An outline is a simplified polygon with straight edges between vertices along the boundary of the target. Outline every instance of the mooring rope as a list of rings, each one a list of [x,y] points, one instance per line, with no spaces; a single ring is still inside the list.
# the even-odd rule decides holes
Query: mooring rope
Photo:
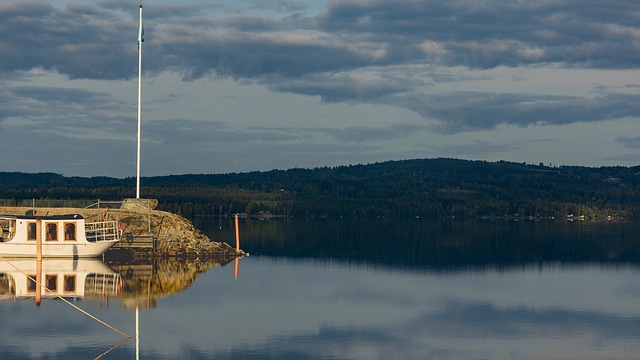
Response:
[[[89,313],[83,309],[72,303],[60,295],[56,295],[57,298],[63,301],[80,312],[84,314],[90,318],[96,321],[110,329],[122,335],[127,338],[131,338],[131,336],[116,328],[110,325],[104,321]],[[50,290],[44,286],[43,286],[45,290],[51,293],[53,293],[54,292]]]

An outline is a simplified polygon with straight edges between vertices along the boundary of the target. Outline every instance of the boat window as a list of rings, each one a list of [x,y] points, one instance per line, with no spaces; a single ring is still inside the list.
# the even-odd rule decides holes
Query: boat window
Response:
[[[27,225],[27,240],[30,240],[35,241],[36,239],[36,223],[34,222],[28,222]]]
[[[64,239],[67,240],[76,240],[76,224],[74,223],[65,223],[64,226]]]
[[[65,275],[64,278],[64,287],[63,289],[65,293],[71,293],[75,292],[76,288],[76,276],[74,275]]]
[[[36,283],[35,278],[36,280],[36,275],[34,274],[30,275],[28,275],[27,280],[27,293],[35,293],[36,291]]]
[[[0,241],[4,241],[12,237],[12,232],[11,225],[12,227],[12,222],[8,220],[0,220]]]
[[[52,292],[57,292],[57,275],[46,275],[45,278],[45,285],[48,290]]]
[[[47,223],[46,226],[46,240],[49,241],[57,241],[58,239],[57,232],[57,223]]]

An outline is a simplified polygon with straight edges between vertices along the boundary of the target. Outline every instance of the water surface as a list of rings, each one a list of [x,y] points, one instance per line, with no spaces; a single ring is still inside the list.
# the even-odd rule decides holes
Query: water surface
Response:
[[[6,299],[0,302],[0,314],[5,322],[0,334],[0,359],[26,359],[101,358],[108,359],[434,359],[634,359],[640,356],[640,290],[636,225],[569,223],[411,223],[307,221],[241,221],[241,248],[255,255],[228,263],[188,263],[108,264],[123,281],[122,291],[106,295],[92,295],[72,302],[129,335],[132,339],[103,355],[124,337],[59,300],[44,299],[38,308],[32,299]],[[234,241],[233,221],[200,219],[198,227],[217,240]],[[136,318],[140,333],[136,339]]]

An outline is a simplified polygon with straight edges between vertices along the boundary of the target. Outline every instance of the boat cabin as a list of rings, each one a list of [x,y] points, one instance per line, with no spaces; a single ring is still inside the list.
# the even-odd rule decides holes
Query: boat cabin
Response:
[[[121,232],[121,224],[117,221],[106,221],[86,223],[84,218],[78,214],[45,216],[15,215],[0,215],[0,256],[18,257],[27,256],[36,256],[38,239],[42,245],[42,256],[49,257],[92,257],[99,256],[111,246],[120,240]]]
[[[41,230],[42,240],[47,242],[66,241],[75,241],[79,240],[79,228],[84,228],[84,218],[80,215],[44,216],[40,217],[32,216],[18,216],[4,215],[0,217],[0,242],[5,242],[13,240],[14,238],[23,239],[27,241],[36,241],[37,237],[37,223],[39,218],[41,222]]]

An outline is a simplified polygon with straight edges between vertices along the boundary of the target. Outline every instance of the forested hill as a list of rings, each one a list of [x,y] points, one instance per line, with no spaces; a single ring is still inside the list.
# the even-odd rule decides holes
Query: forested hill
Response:
[[[449,159],[419,159],[347,166],[209,175],[179,175],[141,178],[141,197],[158,199],[160,208],[187,216],[202,215],[222,215],[236,213],[285,215],[296,218],[384,218],[388,219],[505,217],[514,218],[565,218],[570,214],[588,219],[640,219],[640,167],[589,167],[528,165],[523,163],[472,161]],[[0,173],[0,198],[7,203],[36,199],[87,199],[118,200],[135,196],[135,178],[119,179],[104,177],[67,177],[52,173],[26,174],[28,173]]]

